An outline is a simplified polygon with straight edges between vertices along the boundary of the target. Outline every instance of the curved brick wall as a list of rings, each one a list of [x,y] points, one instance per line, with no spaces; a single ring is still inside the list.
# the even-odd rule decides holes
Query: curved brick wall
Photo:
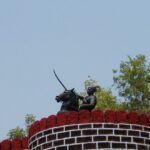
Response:
[[[139,114],[135,112],[115,111],[109,110],[104,112],[99,110],[95,110],[91,112],[86,111],[76,112],[61,113],[57,115],[52,115],[47,118],[44,118],[39,121],[36,121],[31,127],[29,131],[29,136],[21,140],[17,139],[12,141],[8,140],[5,140],[0,143],[0,150],[27,150],[30,145],[30,150],[42,150],[46,149],[51,150],[64,150],[97,149],[109,148],[116,149],[114,148],[128,149],[150,150],[150,116],[143,114]],[[28,138],[29,140],[29,145],[28,144]]]
[[[150,127],[143,126],[139,125],[132,125],[120,123],[86,123],[84,124],[66,125],[64,126],[56,127],[42,131],[33,136],[30,140],[30,150],[46,150],[44,149],[53,150],[80,150],[89,149],[96,150],[105,148],[112,149],[132,149],[145,150],[149,150],[150,148]]]
[[[93,149],[110,148],[114,149],[116,148],[125,149],[129,149],[150,150],[150,117],[144,114],[139,114],[135,112],[130,112],[128,113],[124,111],[117,111],[117,112],[110,110],[103,112],[99,110],[96,110],[92,112],[85,111],[77,112],[61,113],[56,116],[54,115],[47,117],[49,118],[44,118],[39,121],[35,122],[31,127],[29,133],[29,144],[30,150],[42,150],[46,149],[53,150],[68,150]]]

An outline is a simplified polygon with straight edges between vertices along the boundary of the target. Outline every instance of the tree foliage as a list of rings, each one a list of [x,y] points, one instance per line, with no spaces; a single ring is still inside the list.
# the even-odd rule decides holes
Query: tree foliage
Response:
[[[25,137],[26,136],[28,136],[28,132],[30,127],[35,121],[35,116],[32,114],[27,114],[25,117],[25,129],[21,128],[18,126],[15,128],[10,130],[7,135],[10,140],[17,139],[15,138],[21,139]]]
[[[21,139],[26,136],[26,134],[23,128],[21,128],[18,126],[15,128],[10,130],[7,135],[9,138],[10,139],[12,140],[17,138],[20,139]]]
[[[103,110],[111,109],[113,110],[117,110],[121,108],[119,103],[117,102],[116,98],[117,97],[113,95],[111,89],[105,90],[107,89],[102,88],[102,89],[97,91],[95,95],[96,95],[97,99],[97,103],[96,108]]]
[[[114,84],[118,90],[119,92],[119,96],[124,97],[129,110],[138,111],[140,111],[148,113],[150,112],[150,64],[148,64],[145,56],[143,55],[138,55],[134,58],[130,58],[132,57],[128,56],[128,61],[122,61],[120,65],[120,69],[119,72],[116,70],[114,70]]]

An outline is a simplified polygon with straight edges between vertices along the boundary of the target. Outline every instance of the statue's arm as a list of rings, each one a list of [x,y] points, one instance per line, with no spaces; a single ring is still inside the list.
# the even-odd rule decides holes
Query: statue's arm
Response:
[[[82,96],[77,94],[77,98],[83,100],[85,98]]]
[[[92,108],[93,109],[95,107],[96,103],[96,97],[94,95],[92,98],[91,96],[90,103],[89,104],[85,104],[85,103],[80,106],[80,109],[85,109]]]

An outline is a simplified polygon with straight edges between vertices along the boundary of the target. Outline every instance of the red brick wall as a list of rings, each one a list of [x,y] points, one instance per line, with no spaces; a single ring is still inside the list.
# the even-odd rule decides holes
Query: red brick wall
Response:
[[[36,121],[31,127],[29,131],[29,137],[22,140],[12,140],[14,141],[5,140],[0,143],[0,150],[23,150],[28,149],[28,138],[29,140],[29,144],[30,150],[42,150],[46,149],[53,150],[72,150],[97,149],[95,150],[106,148],[117,149],[115,148],[122,149],[133,149],[146,150],[150,150],[150,116],[143,114],[139,114],[135,112],[116,111],[108,110],[104,112],[99,110],[97,110],[90,112],[86,111],[76,112],[61,113],[57,115],[52,115],[47,118],[43,118],[39,121]]]
[[[80,113],[76,112],[61,113],[55,116],[56,115],[52,115],[47,118],[44,118],[39,121],[36,121],[31,127],[29,133],[29,137],[33,136],[35,134],[38,132],[42,131],[42,130],[54,127],[61,126],[69,124],[73,124],[88,123],[92,122],[93,123],[101,123],[105,122],[110,123],[121,123],[136,124],[148,126],[150,126],[150,116],[148,116],[144,114],[139,114],[135,112],[130,112],[128,113],[124,111],[116,111],[108,110],[104,112],[100,111],[101,110],[96,110],[92,112],[86,111],[82,110],[84,111],[78,112]]]
[[[30,150],[38,149],[39,150],[44,150],[49,148],[49,150],[82,150],[89,149],[96,150],[105,148],[112,149],[132,149],[145,150],[149,150],[150,148],[150,127],[148,127],[141,125],[137,125],[122,123],[85,123],[83,124],[65,125],[44,130],[31,137],[29,143]]]
[[[92,112],[85,111],[77,112],[61,113],[54,117],[54,115],[36,122],[30,129],[30,135],[29,146],[30,150],[35,150],[33,149],[42,150],[46,149],[53,150],[80,150],[89,149],[96,150],[105,148],[112,149],[129,149],[150,150],[150,121],[149,116],[143,114],[139,114],[135,112],[115,111],[110,110],[103,112],[99,110],[96,110]]]

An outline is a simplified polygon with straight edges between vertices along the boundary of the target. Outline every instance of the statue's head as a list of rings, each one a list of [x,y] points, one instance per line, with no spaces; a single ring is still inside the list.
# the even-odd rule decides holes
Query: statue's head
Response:
[[[57,102],[63,101],[67,101],[70,100],[74,95],[75,97],[75,94],[74,89],[70,89],[72,90],[66,90],[62,93],[59,95],[55,97],[57,98],[55,98]]]
[[[92,87],[88,87],[87,92],[88,95],[94,94],[97,90],[97,88],[100,88],[98,86],[94,86]]]

